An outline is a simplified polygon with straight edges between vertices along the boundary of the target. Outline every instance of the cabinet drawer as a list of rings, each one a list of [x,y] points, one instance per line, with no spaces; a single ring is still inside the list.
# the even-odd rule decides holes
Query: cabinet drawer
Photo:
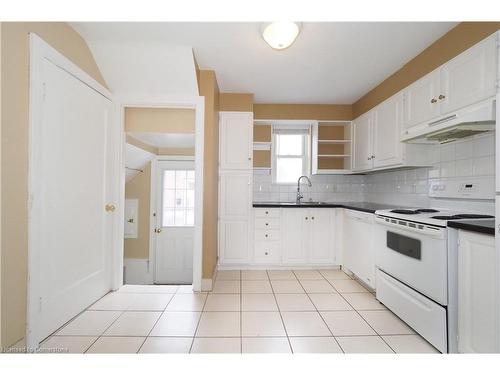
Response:
[[[267,218],[265,217],[274,218],[279,218],[280,216],[280,209],[278,208],[256,208],[255,211],[255,217],[258,218]]]
[[[276,263],[281,261],[281,241],[255,241],[254,246],[254,263]]]
[[[376,298],[434,346],[443,353],[447,353],[447,322],[446,309],[380,270],[377,270],[377,281]]]
[[[279,229],[280,227],[280,219],[278,218],[255,218],[255,229]]]
[[[255,230],[255,241],[279,241],[281,238],[281,232],[278,230],[268,230],[259,229]]]

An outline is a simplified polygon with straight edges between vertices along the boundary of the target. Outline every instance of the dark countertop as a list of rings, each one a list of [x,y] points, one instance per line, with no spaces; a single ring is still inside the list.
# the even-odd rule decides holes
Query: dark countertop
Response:
[[[448,221],[447,226],[453,228],[466,230],[495,236],[495,219],[476,219],[474,220],[466,220],[452,221]]]
[[[252,207],[259,208],[343,208],[355,210],[364,212],[373,213],[378,210],[386,209],[401,208],[401,206],[397,206],[388,204],[382,204],[367,202],[341,202],[337,203],[331,202],[323,202],[319,204],[309,204],[305,202],[301,204],[297,204],[293,202],[254,202]]]

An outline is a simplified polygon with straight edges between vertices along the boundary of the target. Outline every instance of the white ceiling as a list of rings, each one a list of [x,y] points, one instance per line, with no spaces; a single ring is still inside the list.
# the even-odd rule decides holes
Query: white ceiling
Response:
[[[125,149],[125,155],[126,177],[126,182],[128,182],[141,172],[139,171],[144,169],[155,156],[155,155],[144,150],[136,146],[127,143]]]
[[[200,23],[166,22],[162,23],[72,23],[73,27],[87,40],[107,81],[120,60],[124,65],[120,74],[122,80],[127,80],[128,59],[135,59],[142,54],[146,54],[148,59],[154,58],[155,49],[159,55],[172,56],[171,52],[180,47],[192,47],[200,68],[215,70],[221,92],[254,92],[256,103],[324,103],[351,104],[365,94],[457,24],[453,22],[342,22],[302,23],[302,30],[294,44],[288,49],[281,51],[272,50],[260,36],[261,23]],[[178,69],[182,73],[182,65],[187,63],[185,58],[171,63],[166,56],[160,63],[141,70],[148,78],[144,81],[149,85],[160,72],[167,73],[174,79]],[[127,50],[131,55],[121,54],[118,60],[114,55],[118,44],[129,44]],[[118,87],[120,78],[115,78],[110,86]],[[183,91],[192,92],[192,85]],[[170,81],[165,79],[162,84]]]
[[[128,135],[136,139],[153,147],[162,148],[191,148],[195,147],[195,134],[177,133],[162,133],[140,132],[127,132]]]

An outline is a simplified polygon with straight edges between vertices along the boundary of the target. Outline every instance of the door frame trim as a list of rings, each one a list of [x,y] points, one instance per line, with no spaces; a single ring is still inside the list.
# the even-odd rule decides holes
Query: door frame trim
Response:
[[[116,96],[116,107],[121,135],[122,161],[121,159],[120,193],[119,202],[125,202],[125,146],[126,142],[125,121],[125,107],[159,108],[188,108],[195,109],[195,201],[194,238],[193,261],[193,291],[201,291],[202,277],[203,242],[203,200],[204,182],[203,178],[204,172],[204,118],[205,102],[203,96],[170,95],[127,94]],[[114,269],[123,271],[124,255],[124,227],[122,224],[119,229],[120,233],[120,246],[115,247],[116,251],[114,259]],[[113,289],[117,289],[123,285],[123,272],[117,272],[114,277],[113,284]],[[118,208],[118,219],[119,223],[124,223],[124,204],[119,203]],[[181,159],[180,155],[175,158]]]
[[[152,273],[152,279],[154,284],[156,281],[156,238],[157,238],[154,231],[156,227],[156,223],[152,219],[153,215],[157,210],[157,197],[158,191],[157,182],[159,162],[164,161],[190,161],[195,162],[195,156],[187,156],[159,155],[152,159],[151,164],[150,198],[150,213],[149,211],[150,225],[149,250],[149,263],[148,268],[150,273]],[[196,209],[196,201],[195,203],[195,211]],[[196,164],[195,169],[196,171]]]
[[[67,58],[34,33],[29,33],[30,54],[29,81],[29,125],[28,134],[29,138],[28,151],[28,195],[27,199],[28,227],[28,254],[27,287],[26,336],[26,348],[37,349],[42,338],[39,332],[39,321],[40,313],[39,308],[41,293],[39,280],[42,276],[39,271],[40,261],[40,250],[38,246],[38,233],[36,229],[40,219],[32,209],[33,205],[33,198],[40,195],[40,182],[35,179],[33,171],[40,149],[39,141],[43,110],[44,85],[43,80],[43,61],[48,60],[109,100],[113,105],[113,96],[106,88]],[[112,118],[110,124],[113,136],[110,141],[113,148],[121,148],[117,138],[118,134],[114,126],[115,122]],[[116,250],[117,244],[117,216],[113,222],[112,247]],[[111,272],[110,279],[111,284],[113,273],[113,264],[109,264]],[[116,168],[119,164],[119,160],[116,159],[112,161]],[[116,189],[113,193],[115,199],[120,195]]]

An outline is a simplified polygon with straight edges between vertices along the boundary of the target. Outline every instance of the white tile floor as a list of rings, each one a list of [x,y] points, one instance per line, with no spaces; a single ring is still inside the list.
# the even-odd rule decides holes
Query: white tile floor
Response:
[[[341,353],[435,353],[436,350],[375,299],[373,295],[359,283],[340,270],[274,270],[270,271],[219,271],[212,293],[193,293],[188,286],[141,286],[127,285],[118,291],[107,295],[42,343],[41,349],[81,353]]]

